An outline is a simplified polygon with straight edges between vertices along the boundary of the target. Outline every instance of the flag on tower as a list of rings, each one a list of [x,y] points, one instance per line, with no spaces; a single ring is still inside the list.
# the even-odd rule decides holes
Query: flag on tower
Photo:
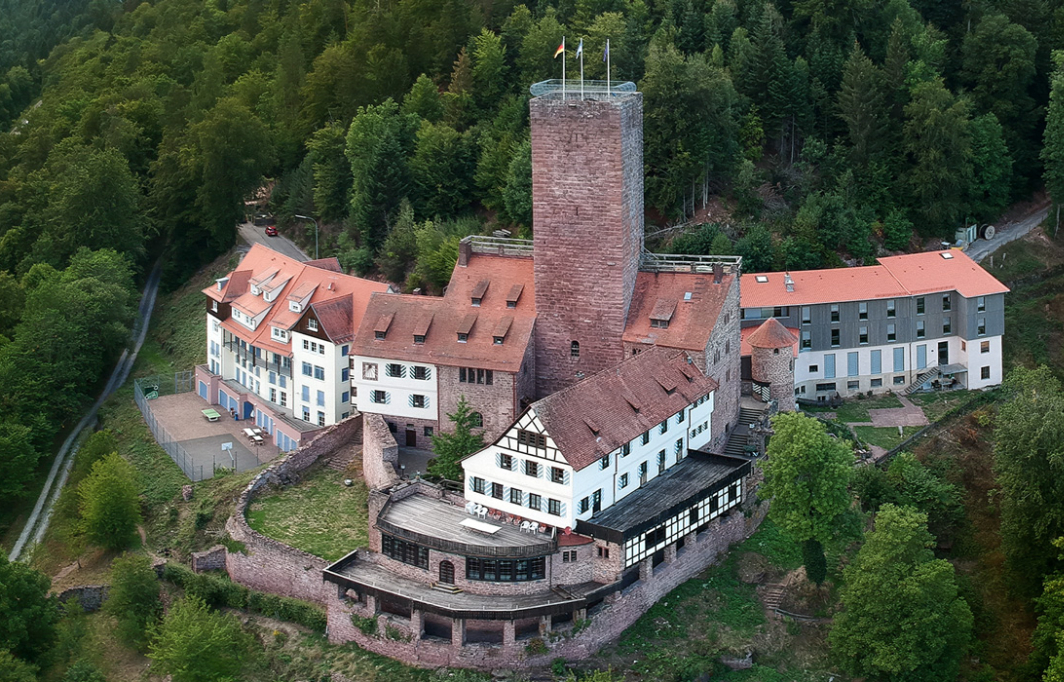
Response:
[[[559,45],[554,54],[554,58],[556,58],[560,55],[564,53],[565,47],[565,43],[564,36],[560,45]]]
[[[609,41],[607,38],[605,46],[602,61],[606,63],[609,57]]]
[[[582,57],[583,51],[583,42],[582,38],[581,38],[576,51],[576,56],[578,57]]]

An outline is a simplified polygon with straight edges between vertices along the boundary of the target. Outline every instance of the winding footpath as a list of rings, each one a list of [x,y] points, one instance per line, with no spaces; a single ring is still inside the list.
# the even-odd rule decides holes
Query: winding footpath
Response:
[[[108,381],[95,402],[63,443],[54,461],[34,508],[8,558],[12,562],[19,559],[27,544],[41,542],[47,529],[54,506],[68,477],[83,434],[87,436],[95,424],[98,411],[106,399],[126,381],[144,342],[157,295],[161,274],[162,259],[155,264],[146,282],[131,335],[131,347],[125,348]]]

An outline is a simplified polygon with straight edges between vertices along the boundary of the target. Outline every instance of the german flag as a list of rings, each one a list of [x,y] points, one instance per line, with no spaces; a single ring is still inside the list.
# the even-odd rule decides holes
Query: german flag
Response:
[[[559,45],[554,54],[554,58],[556,58],[564,53],[565,47],[565,41],[564,36],[560,45]]]

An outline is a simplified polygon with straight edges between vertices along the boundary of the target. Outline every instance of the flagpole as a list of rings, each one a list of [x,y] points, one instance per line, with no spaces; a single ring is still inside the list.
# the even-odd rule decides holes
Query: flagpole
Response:
[[[581,91],[581,99],[585,98],[584,97],[584,65],[583,50],[581,49],[580,52],[580,57]],[[582,48],[582,39],[581,41],[581,48]]]
[[[563,35],[562,44],[563,71],[562,76],[562,99],[564,100],[566,96],[566,65],[565,42],[565,38]]]
[[[611,90],[610,79],[610,61],[609,44],[609,40],[607,37],[606,44],[607,72],[607,92],[609,95]]]

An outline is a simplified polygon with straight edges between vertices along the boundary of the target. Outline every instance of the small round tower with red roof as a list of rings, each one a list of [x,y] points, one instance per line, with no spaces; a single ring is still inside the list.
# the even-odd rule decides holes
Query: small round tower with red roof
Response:
[[[798,339],[773,317],[763,323],[746,339],[751,348],[751,374],[754,384],[754,394],[764,400],[777,400],[779,411],[793,411],[795,407],[794,386],[794,348]]]

